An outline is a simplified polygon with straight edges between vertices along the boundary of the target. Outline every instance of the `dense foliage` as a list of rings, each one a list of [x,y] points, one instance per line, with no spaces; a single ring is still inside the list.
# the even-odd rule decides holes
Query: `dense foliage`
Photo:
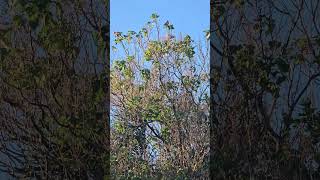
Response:
[[[112,165],[112,174],[119,178],[125,178],[152,179],[161,177],[165,179],[176,178],[208,178],[209,142],[209,123],[208,118],[209,86],[208,79],[209,67],[208,40],[196,45],[189,35],[177,37],[173,34],[174,26],[168,21],[162,26],[158,19],[158,15],[152,14],[151,19],[141,31],[137,32],[131,31],[127,33],[115,32],[115,45],[112,49],[116,52],[111,71],[111,114],[113,125],[111,129]]]
[[[320,179],[319,118],[320,106],[319,102],[320,52],[320,22],[319,18],[320,12],[319,1],[315,0],[279,0],[275,1],[263,0],[228,0],[224,2],[211,1],[211,81],[211,100],[212,108],[210,113],[212,122],[211,137],[211,174],[217,179]]]
[[[108,111],[107,107],[109,86],[106,78],[108,74],[107,59],[107,30],[108,24],[106,11],[104,1],[85,1],[60,0],[52,1],[44,0],[40,1],[34,0],[30,1],[20,0],[16,1],[7,1],[2,4],[2,8],[5,12],[1,19],[6,21],[1,22],[2,28],[0,32],[1,41],[0,52],[0,152],[0,171],[15,178],[58,179],[102,179],[108,175],[109,164]]]

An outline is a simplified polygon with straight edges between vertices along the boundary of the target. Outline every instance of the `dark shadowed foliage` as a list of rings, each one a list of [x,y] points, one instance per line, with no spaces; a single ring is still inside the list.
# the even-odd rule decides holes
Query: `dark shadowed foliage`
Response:
[[[211,0],[211,76],[210,80],[211,88],[211,173],[212,179],[320,179],[320,154],[319,150],[320,120],[319,92],[320,68],[320,0],[229,0],[222,2]]]
[[[42,179],[102,179],[108,175],[109,163],[109,125],[108,121],[109,73],[108,59],[109,55],[109,1],[91,0],[74,1],[70,0],[57,0],[53,1],[45,0],[8,0],[1,3],[0,38],[0,161],[0,171],[8,177],[27,179],[31,178]]]

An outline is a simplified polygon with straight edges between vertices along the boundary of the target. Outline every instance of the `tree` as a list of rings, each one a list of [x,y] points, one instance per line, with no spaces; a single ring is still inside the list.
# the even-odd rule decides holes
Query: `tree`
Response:
[[[319,142],[318,127],[319,99],[316,95],[319,88],[318,83],[320,74],[319,67],[319,11],[319,1],[309,1],[299,0],[287,1],[283,0],[273,1],[264,0],[260,1],[252,0],[228,0],[222,3],[211,2],[211,75],[210,79],[211,89],[211,155],[211,175],[217,179],[263,179],[267,178],[278,179],[319,179]]]
[[[18,1],[7,1],[7,14],[10,20],[9,29],[1,32],[1,40],[6,43],[7,48],[1,47],[0,76],[0,120],[1,126],[0,131],[1,135],[0,140],[0,171],[16,178],[57,179],[102,179],[108,176],[109,163],[109,154],[108,91],[109,86],[107,77],[109,72],[108,61],[108,15],[104,7],[109,5],[107,1],[46,1],[30,1],[20,0]]]
[[[197,49],[193,40],[188,35],[178,38],[173,34],[174,26],[168,21],[164,23],[163,30],[159,22],[157,14],[152,14],[151,19],[141,31],[137,32],[131,31],[127,33],[115,32],[115,45],[113,49],[116,54],[111,71],[111,115],[113,124],[111,129],[112,165],[112,174],[120,178],[158,178],[162,177],[191,178],[208,177],[208,154],[209,150],[208,105],[209,95],[208,72],[208,41],[203,42],[205,47],[199,43]]]

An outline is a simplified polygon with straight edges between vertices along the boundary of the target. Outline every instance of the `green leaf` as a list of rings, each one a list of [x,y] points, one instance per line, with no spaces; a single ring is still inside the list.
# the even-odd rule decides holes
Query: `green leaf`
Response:
[[[125,68],[124,70],[124,74],[127,78],[131,78],[135,75],[134,74],[130,68]]]
[[[146,61],[150,61],[152,58],[152,54],[150,50],[151,49],[147,49],[144,54],[144,57]]]
[[[289,72],[289,68],[290,68],[289,64],[285,61],[283,59],[279,58],[276,62],[276,63],[278,67],[281,72],[285,73]]]
[[[143,79],[146,80],[150,79],[150,70],[148,69],[143,69],[142,71],[141,69],[141,74]]]
[[[164,25],[165,28],[169,30],[173,30],[174,28],[173,24],[172,24],[168,21],[166,21]]]
[[[17,15],[15,17],[14,15],[13,21],[16,26],[18,26],[22,25],[23,21],[21,16]]]
[[[152,21],[153,20],[157,20],[155,19],[159,18],[159,15],[155,13],[154,12],[151,16]]]
[[[127,61],[129,62],[133,61],[135,57],[133,56],[127,56]]]
[[[123,124],[119,123],[118,121],[116,124],[115,122],[115,129],[118,133],[123,134],[125,132],[125,128],[124,128]]]
[[[267,29],[266,34],[270,34],[274,31],[275,25],[275,21],[273,19],[269,19],[267,26]]]
[[[115,61],[115,67],[121,71],[123,71],[126,67],[126,61],[122,60],[120,61]]]

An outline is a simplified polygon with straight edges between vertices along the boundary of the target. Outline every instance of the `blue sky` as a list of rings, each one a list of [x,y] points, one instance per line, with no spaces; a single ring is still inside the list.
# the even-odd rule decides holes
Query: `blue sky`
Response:
[[[110,18],[111,22],[111,44],[113,44],[113,32],[118,31],[122,32],[126,32],[129,30],[139,31],[147,21],[149,21],[152,13],[157,13],[160,17],[160,22],[163,23],[168,20],[174,25],[176,34],[180,33],[184,34],[188,34],[195,40],[201,39],[204,35],[203,30],[209,29],[209,17],[210,5],[209,0],[201,0],[197,1],[193,0],[111,0],[111,14]]]

